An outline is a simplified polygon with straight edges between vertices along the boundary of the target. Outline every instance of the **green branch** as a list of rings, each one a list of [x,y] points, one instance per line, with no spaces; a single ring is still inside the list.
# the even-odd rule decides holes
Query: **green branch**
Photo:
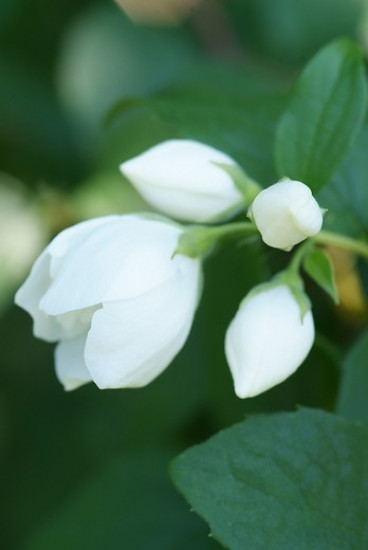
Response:
[[[316,244],[323,245],[329,245],[333,246],[350,251],[351,252],[368,260],[368,244],[362,241],[343,235],[331,232],[326,231],[322,231],[314,237],[313,236],[313,240]]]

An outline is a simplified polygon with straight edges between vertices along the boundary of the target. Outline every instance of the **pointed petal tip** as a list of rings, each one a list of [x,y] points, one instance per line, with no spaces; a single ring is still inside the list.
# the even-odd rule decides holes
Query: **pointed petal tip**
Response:
[[[125,161],[119,165],[119,170],[121,173],[121,174],[125,175],[125,169],[127,162],[128,161]]]
[[[20,287],[16,292],[13,299],[16,306],[17,305],[18,307],[22,307],[21,302],[21,292],[20,292],[22,287]]]
[[[131,159],[130,159],[123,162],[119,165],[119,170],[122,175],[127,179],[130,181],[133,176],[136,175],[136,167],[137,163],[135,158]]]
[[[91,381],[90,380],[70,379],[69,380],[65,380],[61,383],[65,392],[69,393],[89,383]]]
[[[252,391],[251,387],[241,387],[234,385],[234,391],[236,395],[239,399],[246,399],[254,397],[267,390],[267,388],[265,389],[260,389],[254,390]]]

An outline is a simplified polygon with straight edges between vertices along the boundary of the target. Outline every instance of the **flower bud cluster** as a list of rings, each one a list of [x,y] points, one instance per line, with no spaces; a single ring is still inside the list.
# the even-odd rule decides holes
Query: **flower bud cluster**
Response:
[[[165,369],[182,348],[189,334],[202,289],[201,255],[208,241],[213,247],[213,238],[207,239],[206,228],[192,231],[187,239],[186,228],[170,220],[153,215],[115,215],[83,222],[65,230],[52,241],[36,261],[29,276],[16,295],[15,301],[33,317],[35,335],[50,342],[57,342],[55,353],[56,373],[64,388],[70,391],[92,380],[100,388],[140,387],[149,383]],[[172,140],[163,143],[122,164],[120,170],[151,205],[176,219],[195,222],[223,221],[246,206],[253,223],[246,226],[259,231],[264,242],[272,247],[287,250],[321,229],[323,214],[307,186],[300,182],[285,179],[258,193],[258,186],[246,177],[239,178],[251,187],[245,193],[230,174],[242,174],[240,167],[227,155],[209,146],[189,140]],[[314,341],[314,324],[308,301],[300,287],[286,277],[279,277],[252,290],[242,302],[226,333],[225,352],[234,381],[236,394],[242,398],[257,395],[282,381],[293,373],[305,359]],[[195,238],[201,239],[191,251],[187,248]],[[244,197],[255,197],[251,205],[245,204]]]

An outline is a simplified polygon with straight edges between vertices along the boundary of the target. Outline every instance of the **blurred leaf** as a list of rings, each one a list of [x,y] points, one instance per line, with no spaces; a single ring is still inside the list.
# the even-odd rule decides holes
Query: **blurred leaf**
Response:
[[[140,454],[125,453],[102,473],[79,490],[64,509],[35,534],[24,548],[28,550],[102,550],[115,550],[122,548],[133,550],[155,549],[159,550],[216,549],[218,545],[209,539],[206,528],[195,516],[188,513],[184,504],[176,494],[170,483],[167,472],[169,455],[149,449],[149,453],[144,451]]]
[[[2,360],[0,374],[2,425],[1,427],[3,454],[0,458],[2,469],[1,487],[4,506],[1,512],[1,540],[5,548],[18,548],[20,542],[36,527],[58,511],[80,485],[115,456],[142,448],[146,457],[150,456],[152,446],[182,446],[204,438],[209,434],[207,420],[205,416],[207,382],[199,366],[196,347],[190,337],[185,347],[166,371],[147,387],[136,390],[101,391],[91,384],[75,392],[65,393],[55,378],[52,346],[33,338],[30,319],[18,308],[12,308],[1,321],[2,347]],[[16,471],[16,476],[7,474]]]
[[[344,362],[342,379],[340,387],[340,391],[337,402],[336,411],[340,414],[351,420],[356,420],[368,425],[368,330],[359,339],[358,341],[349,352]]]
[[[155,116],[156,120],[171,127],[171,137],[194,139],[206,143],[227,153],[235,158],[242,166],[249,176],[268,184],[276,177],[272,160],[272,151],[275,123],[283,102],[281,94],[273,89],[267,91],[251,89],[247,92],[238,88],[236,80],[230,81],[232,90],[216,90],[216,82],[213,91],[205,87],[191,88],[181,88],[180,90],[163,93],[145,101],[141,108],[137,105],[133,108],[137,110],[144,108]],[[124,132],[124,121],[129,113],[129,109],[124,102],[122,112],[119,117],[122,132]],[[119,106],[114,111],[114,115],[118,116]]]
[[[367,93],[362,54],[358,46],[346,39],[341,39],[325,47],[311,60],[298,79],[289,104],[279,123],[276,138],[276,159],[280,175],[299,180],[307,184],[315,192],[329,181],[341,164],[352,145],[361,126],[366,109]]]
[[[6,32],[14,21],[17,15],[19,14],[22,0],[2,0],[0,7],[0,32]]]
[[[75,211],[78,220],[91,218],[116,213],[120,214],[152,210],[135,190],[116,169],[114,172],[106,172],[98,173],[94,175],[77,187],[71,198],[71,203]]]
[[[130,159],[156,144],[171,138],[175,135],[171,126],[163,123],[159,121],[151,109],[145,106],[144,100],[141,100],[139,108],[127,108],[126,112],[110,127],[106,129],[104,145],[101,149],[99,154],[98,165],[101,171],[110,171],[114,170],[118,174],[118,166],[124,161]],[[120,176],[124,182],[123,176]]]
[[[246,547],[256,550],[281,550],[287,548],[302,550],[323,550],[330,548],[341,550],[364,548],[368,545],[368,526],[366,520],[368,485],[368,434],[366,430],[337,416],[316,410],[304,409],[297,412],[255,416],[216,435],[206,442],[185,452],[173,462],[172,471],[174,482],[193,508],[209,523],[214,537],[228,549],[242,550]]]
[[[103,118],[112,105],[120,99],[136,95],[141,96],[155,92],[168,84],[193,57],[196,50],[194,40],[186,29],[175,30],[167,29],[142,28],[130,22],[118,7],[113,5],[92,5],[87,7],[78,18],[74,20],[65,33],[57,70],[58,76],[57,81],[60,97],[66,109],[74,122],[80,147],[91,155],[91,147],[99,136]]]
[[[158,97],[152,104],[159,118],[165,122],[173,125],[177,130],[179,137],[192,138],[205,142],[233,156],[242,166],[249,176],[264,183],[274,179],[274,170],[271,153],[274,134],[274,123],[276,116],[280,109],[280,99],[272,94],[258,94],[240,95],[236,93],[226,94],[205,91],[185,94],[185,92]]]
[[[361,17],[363,0],[297,0],[246,0],[227,0],[226,5],[230,11],[231,20],[247,50],[254,51],[270,60],[275,61],[284,68],[288,65],[302,64],[325,44],[330,41],[341,36],[356,36],[357,26]]]
[[[71,138],[67,124],[53,95],[51,87],[31,64],[15,56],[0,52],[0,117],[1,121],[0,132],[0,163],[2,169],[26,181],[51,177],[59,181],[64,178],[73,178],[79,169],[78,162],[71,145]]]
[[[27,195],[23,184],[9,175],[0,172],[0,293],[0,315],[11,302],[15,290],[27,273],[31,265],[46,243],[48,236],[48,231],[43,220],[41,219],[40,212],[35,206]]]
[[[303,267],[308,274],[323,290],[325,290],[336,303],[338,302],[338,296],[332,263],[327,253],[320,249],[315,248],[308,254],[303,263]]]
[[[329,184],[322,189],[318,196],[319,204],[328,209],[324,219],[324,227],[335,231],[344,233],[358,237],[363,237],[368,231],[368,187],[367,183],[368,163],[368,128],[366,123],[361,131],[353,148],[339,172]]]

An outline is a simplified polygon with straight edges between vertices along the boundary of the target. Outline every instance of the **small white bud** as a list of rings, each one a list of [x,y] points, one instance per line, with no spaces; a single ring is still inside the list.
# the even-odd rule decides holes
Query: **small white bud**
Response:
[[[286,179],[279,182],[261,191],[256,197],[249,210],[249,214],[260,232],[264,242],[271,247],[289,251],[293,246],[307,238],[316,235],[321,229],[323,221],[323,212],[313,196],[309,187],[300,182]]]
[[[119,169],[130,181],[147,202],[162,212],[177,219],[192,222],[205,222],[220,221],[228,218],[243,206],[242,196],[228,173],[215,163],[237,166],[234,160],[227,155],[207,145],[191,140],[170,140],[153,147],[140,155],[121,164]]]
[[[235,392],[239,398],[253,397],[280,383],[290,376],[302,363],[311,349],[314,339],[314,326],[313,319],[310,309],[301,320],[300,307],[289,288],[286,284],[281,284],[250,295],[243,300],[237,313],[227,330],[225,342],[225,351],[234,382]]]

